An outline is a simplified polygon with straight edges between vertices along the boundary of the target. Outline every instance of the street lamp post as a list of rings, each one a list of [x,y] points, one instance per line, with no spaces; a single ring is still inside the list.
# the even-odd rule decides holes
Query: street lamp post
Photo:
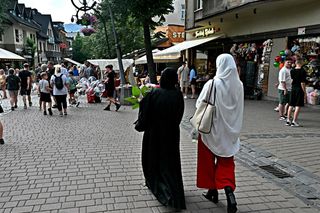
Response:
[[[115,27],[114,22],[113,14],[109,3],[108,0],[105,1],[107,1],[108,11],[110,16],[112,27],[115,44],[116,52],[119,66],[120,78],[120,86],[121,90],[120,97],[120,102],[123,103],[124,93],[125,77],[123,65],[122,60],[121,49],[119,44]],[[78,10],[75,17],[78,19],[78,15],[79,11],[84,11],[85,13],[90,10],[92,10],[96,11],[95,8],[94,8],[97,3],[96,1],[93,2],[91,6],[89,6],[87,0],[79,0],[79,3],[83,5],[83,6],[78,7],[74,2],[74,0],[71,0],[71,1],[74,6]]]

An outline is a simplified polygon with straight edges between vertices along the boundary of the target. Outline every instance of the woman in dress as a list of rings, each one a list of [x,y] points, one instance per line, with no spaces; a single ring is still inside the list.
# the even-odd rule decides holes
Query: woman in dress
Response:
[[[186,208],[185,203],[184,193],[181,169],[180,154],[180,130],[179,126],[184,112],[184,103],[182,93],[177,89],[178,79],[176,71],[172,69],[166,69],[162,74],[160,81],[160,88],[154,89],[147,94],[142,100],[140,104],[139,118],[136,127],[137,131],[144,131],[142,149],[142,161],[143,171],[145,178],[146,185],[156,197],[160,203],[166,206],[170,206],[178,210]]]
[[[236,187],[235,178],[235,171],[234,156],[239,150],[239,137],[242,126],[244,102],[243,86],[238,74],[236,65],[233,57],[229,54],[220,54],[216,60],[217,72],[214,80],[210,80],[206,83],[197,100],[196,107],[198,107],[201,101],[205,100],[209,89],[212,88],[210,102],[213,103],[215,98],[216,112],[210,134],[200,134],[198,140],[198,154],[197,177],[197,187],[209,189],[204,195],[208,200],[218,204],[218,189],[224,189],[227,197],[227,207],[228,213],[235,213],[237,210],[237,204],[233,193]],[[210,86],[213,82],[213,87]]]

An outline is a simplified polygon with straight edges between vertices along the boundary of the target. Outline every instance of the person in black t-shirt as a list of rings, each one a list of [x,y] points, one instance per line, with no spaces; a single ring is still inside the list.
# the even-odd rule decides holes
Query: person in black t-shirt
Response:
[[[29,64],[27,63],[24,64],[24,68],[20,73],[19,71],[19,76],[21,80],[21,84],[20,95],[23,96],[24,108],[25,109],[27,109],[26,97],[28,97],[29,106],[31,107],[32,106],[31,97],[31,73],[29,70]]]
[[[105,83],[105,89],[107,92],[107,99],[109,100],[109,104],[103,110],[110,111],[111,102],[112,103],[116,105],[116,110],[117,112],[120,107],[121,106],[119,102],[118,102],[114,99],[115,83],[115,72],[113,71],[113,67],[112,65],[108,65],[104,68],[106,68],[107,76],[107,78],[104,83]]]
[[[14,72],[15,72],[13,68],[10,68],[8,72],[10,73],[6,79],[8,89],[10,98],[11,108],[12,112],[16,107],[17,109],[17,99],[18,93],[20,86],[20,81],[21,81],[19,77],[14,74]]]
[[[303,63],[302,59],[298,59],[295,64],[296,65],[295,69],[291,70],[290,75],[291,73],[292,85],[292,89],[289,102],[288,114],[286,125],[288,126],[292,126],[296,127],[300,126],[297,122],[298,116],[302,107],[303,107],[306,100],[305,84],[306,82],[306,73],[304,69],[302,69]],[[290,122],[290,117],[293,107],[295,107],[295,109],[292,122]]]

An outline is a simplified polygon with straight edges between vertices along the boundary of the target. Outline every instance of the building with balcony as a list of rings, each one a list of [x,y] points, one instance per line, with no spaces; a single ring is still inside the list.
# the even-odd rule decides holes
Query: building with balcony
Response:
[[[35,21],[41,25],[41,29],[37,32],[38,44],[38,59],[39,63],[45,63],[49,61],[53,61],[53,62],[57,63],[61,61],[62,57],[60,46],[61,41],[59,40],[58,33],[55,31],[51,16],[52,15],[45,14],[45,15],[40,13],[35,9],[33,9],[34,19]]]
[[[264,96],[272,99],[277,97],[277,88],[273,85],[277,83],[279,64],[275,63],[275,57],[284,51],[287,57],[302,55],[306,61],[319,57],[320,37],[320,1],[316,0],[307,0],[303,1],[297,0],[186,0],[186,18],[185,22],[186,32],[186,42],[193,42],[192,47],[181,51],[181,56],[188,60],[189,65],[195,64],[198,69],[200,75],[215,75],[215,60],[218,55],[224,52],[230,53],[234,55],[238,65],[241,79],[244,83],[246,96],[254,96],[258,90],[263,92]],[[206,61],[198,58],[199,53],[206,56]],[[295,45],[299,44],[299,51],[296,51]],[[280,67],[282,63],[280,60]]]
[[[4,32],[0,36],[0,47],[15,53],[22,56],[31,62],[33,58],[30,47],[27,44],[27,39],[29,39],[36,44],[37,42],[37,33],[41,27],[34,19],[33,14],[31,8],[26,8],[24,4],[19,4],[17,0],[13,0],[9,2],[8,8],[4,15]]]

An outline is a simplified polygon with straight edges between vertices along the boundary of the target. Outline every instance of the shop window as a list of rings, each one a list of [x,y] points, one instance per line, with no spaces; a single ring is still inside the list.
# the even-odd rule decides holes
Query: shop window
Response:
[[[15,29],[15,40],[18,44],[20,41],[19,30],[17,29]]]
[[[185,4],[181,4],[181,18],[180,16],[181,20],[185,20]]]

